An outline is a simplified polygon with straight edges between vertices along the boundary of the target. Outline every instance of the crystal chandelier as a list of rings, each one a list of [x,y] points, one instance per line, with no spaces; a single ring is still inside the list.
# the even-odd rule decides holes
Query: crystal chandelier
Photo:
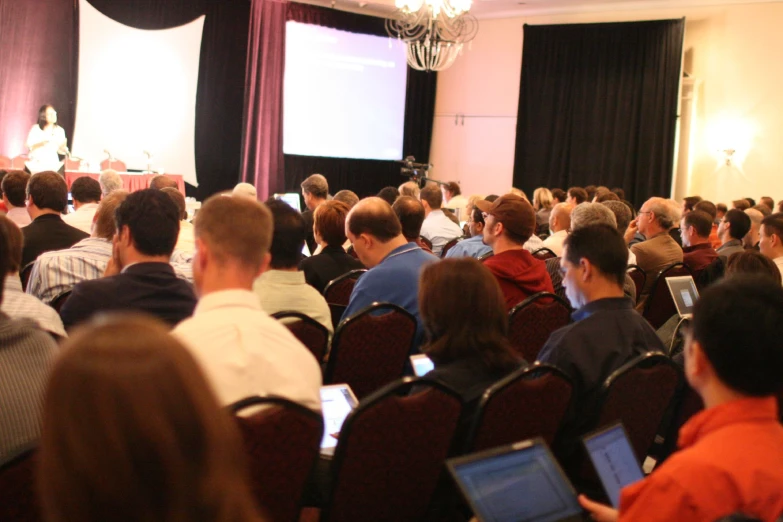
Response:
[[[468,12],[471,6],[471,0],[396,0],[397,13],[395,18],[386,20],[386,30],[390,36],[403,40],[407,46],[407,62],[414,69],[425,71],[438,71],[446,69],[452,65],[461,52],[464,44],[470,41],[477,35],[478,23],[475,17]]]

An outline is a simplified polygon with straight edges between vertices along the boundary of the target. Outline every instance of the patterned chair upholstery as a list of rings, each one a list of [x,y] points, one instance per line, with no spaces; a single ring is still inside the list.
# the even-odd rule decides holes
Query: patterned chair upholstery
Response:
[[[408,312],[399,306],[388,303],[375,303],[341,323],[334,335],[330,357],[326,368],[324,382],[329,383],[348,383],[356,395],[360,399],[402,376],[403,371],[414,342],[417,324],[415,318]]]
[[[559,257],[550,249],[545,247],[541,247],[533,252],[532,255],[536,258],[541,260],[545,260],[554,258]]]
[[[539,292],[529,297],[509,311],[509,340],[517,352],[529,362],[535,361],[540,351],[553,331],[568,324],[570,320],[571,307],[563,298],[548,292]]]
[[[320,323],[303,313],[292,311],[283,311],[272,314],[272,317],[281,321],[301,343],[305,345],[311,352],[320,364],[323,360],[328,350],[329,336],[328,330]]]
[[[329,282],[325,288],[323,294],[327,303],[347,306],[354,286],[359,277],[368,270],[365,269],[357,269],[349,272]]]
[[[236,420],[244,441],[244,445],[248,456],[252,488],[258,503],[266,513],[268,520],[276,522],[297,522],[300,515],[302,496],[305,485],[319,454],[323,428],[322,416],[305,407],[282,398],[249,397],[230,405],[227,409],[236,414],[245,409],[263,406],[261,410],[248,416],[237,416]]]
[[[647,276],[645,271],[636,265],[629,265],[627,273],[633,281],[636,291],[636,300],[638,303],[643,289],[646,283]]]
[[[658,329],[670,318],[677,313],[676,308],[667,284],[665,280],[668,277],[692,275],[691,271],[687,266],[682,263],[674,263],[660,272],[652,286],[650,293],[645,304],[643,316],[647,319],[654,329]]]
[[[37,522],[42,520],[36,488],[35,474],[36,464],[36,454],[34,450],[29,450],[0,467],[0,521]]]

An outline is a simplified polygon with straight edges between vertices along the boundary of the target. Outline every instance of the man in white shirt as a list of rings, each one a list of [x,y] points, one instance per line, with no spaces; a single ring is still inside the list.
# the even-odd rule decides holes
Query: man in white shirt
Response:
[[[762,220],[759,232],[759,248],[762,254],[771,259],[777,266],[783,276],[783,213],[776,213],[766,217]]]
[[[269,251],[272,235],[272,218],[268,209],[260,203],[246,198],[231,198],[215,196],[205,202],[195,221],[196,252],[193,263],[194,281],[200,299],[192,317],[182,322],[171,332],[186,345],[204,370],[222,404],[228,404],[252,395],[284,397],[316,411],[320,410],[321,371],[316,359],[285,327],[262,310],[257,296],[251,291],[254,280],[268,268],[271,258]]]
[[[20,227],[30,224],[32,220],[25,206],[27,184],[30,178],[30,174],[20,170],[10,170],[3,179],[1,185],[3,194],[2,199],[8,210],[6,216]]]
[[[83,176],[74,180],[71,186],[71,192],[75,211],[63,216],[63,220],[68,224],[85,232],[91,235],[93,222],[102,194],[99,182],[88,176]]]
[[[562,257],[563,244],[568,234],[571,222],[570,216],[573,206],[567,203],[559,203],[553,207],[549,217],[549,224],[551,235],[543,241],[543,247],[550,249],[557,257]]]
[[[444,199],[443,207],[455,211],[460,221],[467,221],[466,209],[468,201],[461,193],[461,188],[459,183],[452,181],[442,187],[443,201]]]
[[[435,255],[440,257],[443,247],[451,240],[462,236],[463,232],[461,228],[444,214],[442,207],[443,194],[436,184],[432,183],[421,189],[419,196],[425,211],[425,218],[421,228],[421,236],[432,242],[432,250]]]

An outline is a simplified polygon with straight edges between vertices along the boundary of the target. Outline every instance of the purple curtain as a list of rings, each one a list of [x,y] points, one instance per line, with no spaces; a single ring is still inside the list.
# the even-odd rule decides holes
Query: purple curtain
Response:
[[[275,0],[253,0],[251,7],[245,91],[245,124],[243,140],[242,179],[256,186],[259,199],[263,201],[276,192],[283,192],[285,185],[282,145],[283,119],[282,109],[283,101],[283,81],[285,58],[285,31],[287,2]]]

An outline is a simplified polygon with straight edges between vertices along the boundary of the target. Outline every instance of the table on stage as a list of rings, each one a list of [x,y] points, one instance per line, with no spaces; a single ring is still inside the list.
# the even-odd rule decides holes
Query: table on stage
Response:
[[[132,192],[148,188],[150,179],[158,174],[121,172],[119,175],[122,180],[124,190]],[[92,172],[65,170],[65,180],[69,190],[74,180],[83,176],[88,176],[98,181],[100,172]],[[169,177],[176,181],[178,190],[185,196],[185,189],[183,176],[175,174],[165,174]]]

